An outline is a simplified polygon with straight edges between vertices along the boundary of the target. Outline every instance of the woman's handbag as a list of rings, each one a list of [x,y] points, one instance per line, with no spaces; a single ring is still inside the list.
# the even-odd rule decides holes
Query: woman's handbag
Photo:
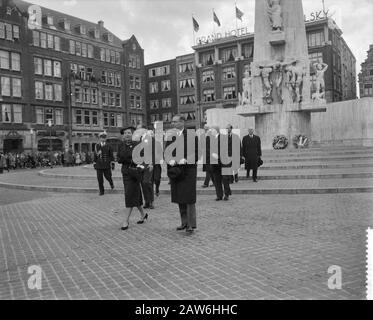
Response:
[[[184,176],[184,172],[183,168],[179,166],[175,166],[167,169],[167,176],[172,180],[176,180],[174,181],[181,180]]]
[[[258,159],[258,167],[262,166],[263,164],[263,162],[260,156]]]

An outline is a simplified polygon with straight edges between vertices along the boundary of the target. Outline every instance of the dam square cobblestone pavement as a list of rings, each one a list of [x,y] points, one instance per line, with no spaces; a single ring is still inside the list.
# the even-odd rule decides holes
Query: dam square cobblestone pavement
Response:
[[[180,223],[176,206],[170,203],[169,195],[162,195],[156,199],[156,209],[149,211],[150,219],[143,225],[136,225],[140,213],[135,212],[131,218],[130,229],[126,231],[119,231],[123,207],[123,195],[107,193],[103,198],[93,194],[49,193],[37,191],[13,190],[1,187],[0,195],[0,299],[247,299],[365,299],[365,254],[366,228],[373,225],[373,198],[371,193],[287,195],[233,195],[229,202],[215,202],[212,195],[198,195],[198,229],[192,236],[174,229]],[[36,265],[42,267],[42,290],[28,290],[28,266]],[[327,285],[329,277],[328,268],[334,265],[342,268],[342,290],[330,290]]]

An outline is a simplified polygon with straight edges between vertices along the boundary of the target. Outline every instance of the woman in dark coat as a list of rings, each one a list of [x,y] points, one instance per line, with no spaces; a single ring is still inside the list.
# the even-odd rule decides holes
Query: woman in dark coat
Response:
[[[132,135],[135,129],[131,127],[121,129],[121,133],[124,139],[123,143],[120,145],[118,153],[118,163],[122,164],[122,168],[121,170],[123,178],[124,189],[125,197],[125,205],[127,209],[125,217],[121,230],[127,230],[129,225],[129,219],[131,214],[134,207],[137,207],[141,214],[141,220],[136,223],[141,224],[148,218],[148,214],[144,213],[142,205],[143,205],[141,186],[141,179],[135,179],[130,175],[129,171],[133,168],[138,168],[144,167],[134,163],[132,157],[132,152],[134,148],[139,142],[132,141]]]

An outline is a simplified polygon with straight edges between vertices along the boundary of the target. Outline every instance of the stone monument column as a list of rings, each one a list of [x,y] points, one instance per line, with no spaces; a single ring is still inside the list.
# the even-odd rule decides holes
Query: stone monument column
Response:
[[[262,139],[263,149],[271,149],[273,138],[278,135],[285,135],[289,141],[289,147],[292,147],[293,136],[301,134],[311,138],[311,112],[326,111],[326,104],[324,99],[311,100],[310,83],[310,67],[302,1],[298,0],[256,0],[255,17],[254,60],[251,66],[252,90],[252,98],[250,103],[242,103],[246,100],[242,100],[236,111],[239,115],[255,117],[256,132]]]

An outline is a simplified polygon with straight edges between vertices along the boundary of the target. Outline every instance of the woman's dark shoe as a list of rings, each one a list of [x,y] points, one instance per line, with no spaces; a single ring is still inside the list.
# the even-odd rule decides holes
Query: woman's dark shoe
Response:
[[[122,230],[124,231],[128,229],[129,227],[129,225],[125,226],[122,226],[121,229]]]
[[[144,218],[143,219],[138,221],[137,224],[143,224],[145,221],[146,220],[148,219],[148,214],[145,214]]]
[[[221,201],[223,199],[219,197],[214,200],[216,201]]]
[[[185,229],[188,227],[186,225],[182,225],[178,227],[177,226],[177,231],[180,231]]]

